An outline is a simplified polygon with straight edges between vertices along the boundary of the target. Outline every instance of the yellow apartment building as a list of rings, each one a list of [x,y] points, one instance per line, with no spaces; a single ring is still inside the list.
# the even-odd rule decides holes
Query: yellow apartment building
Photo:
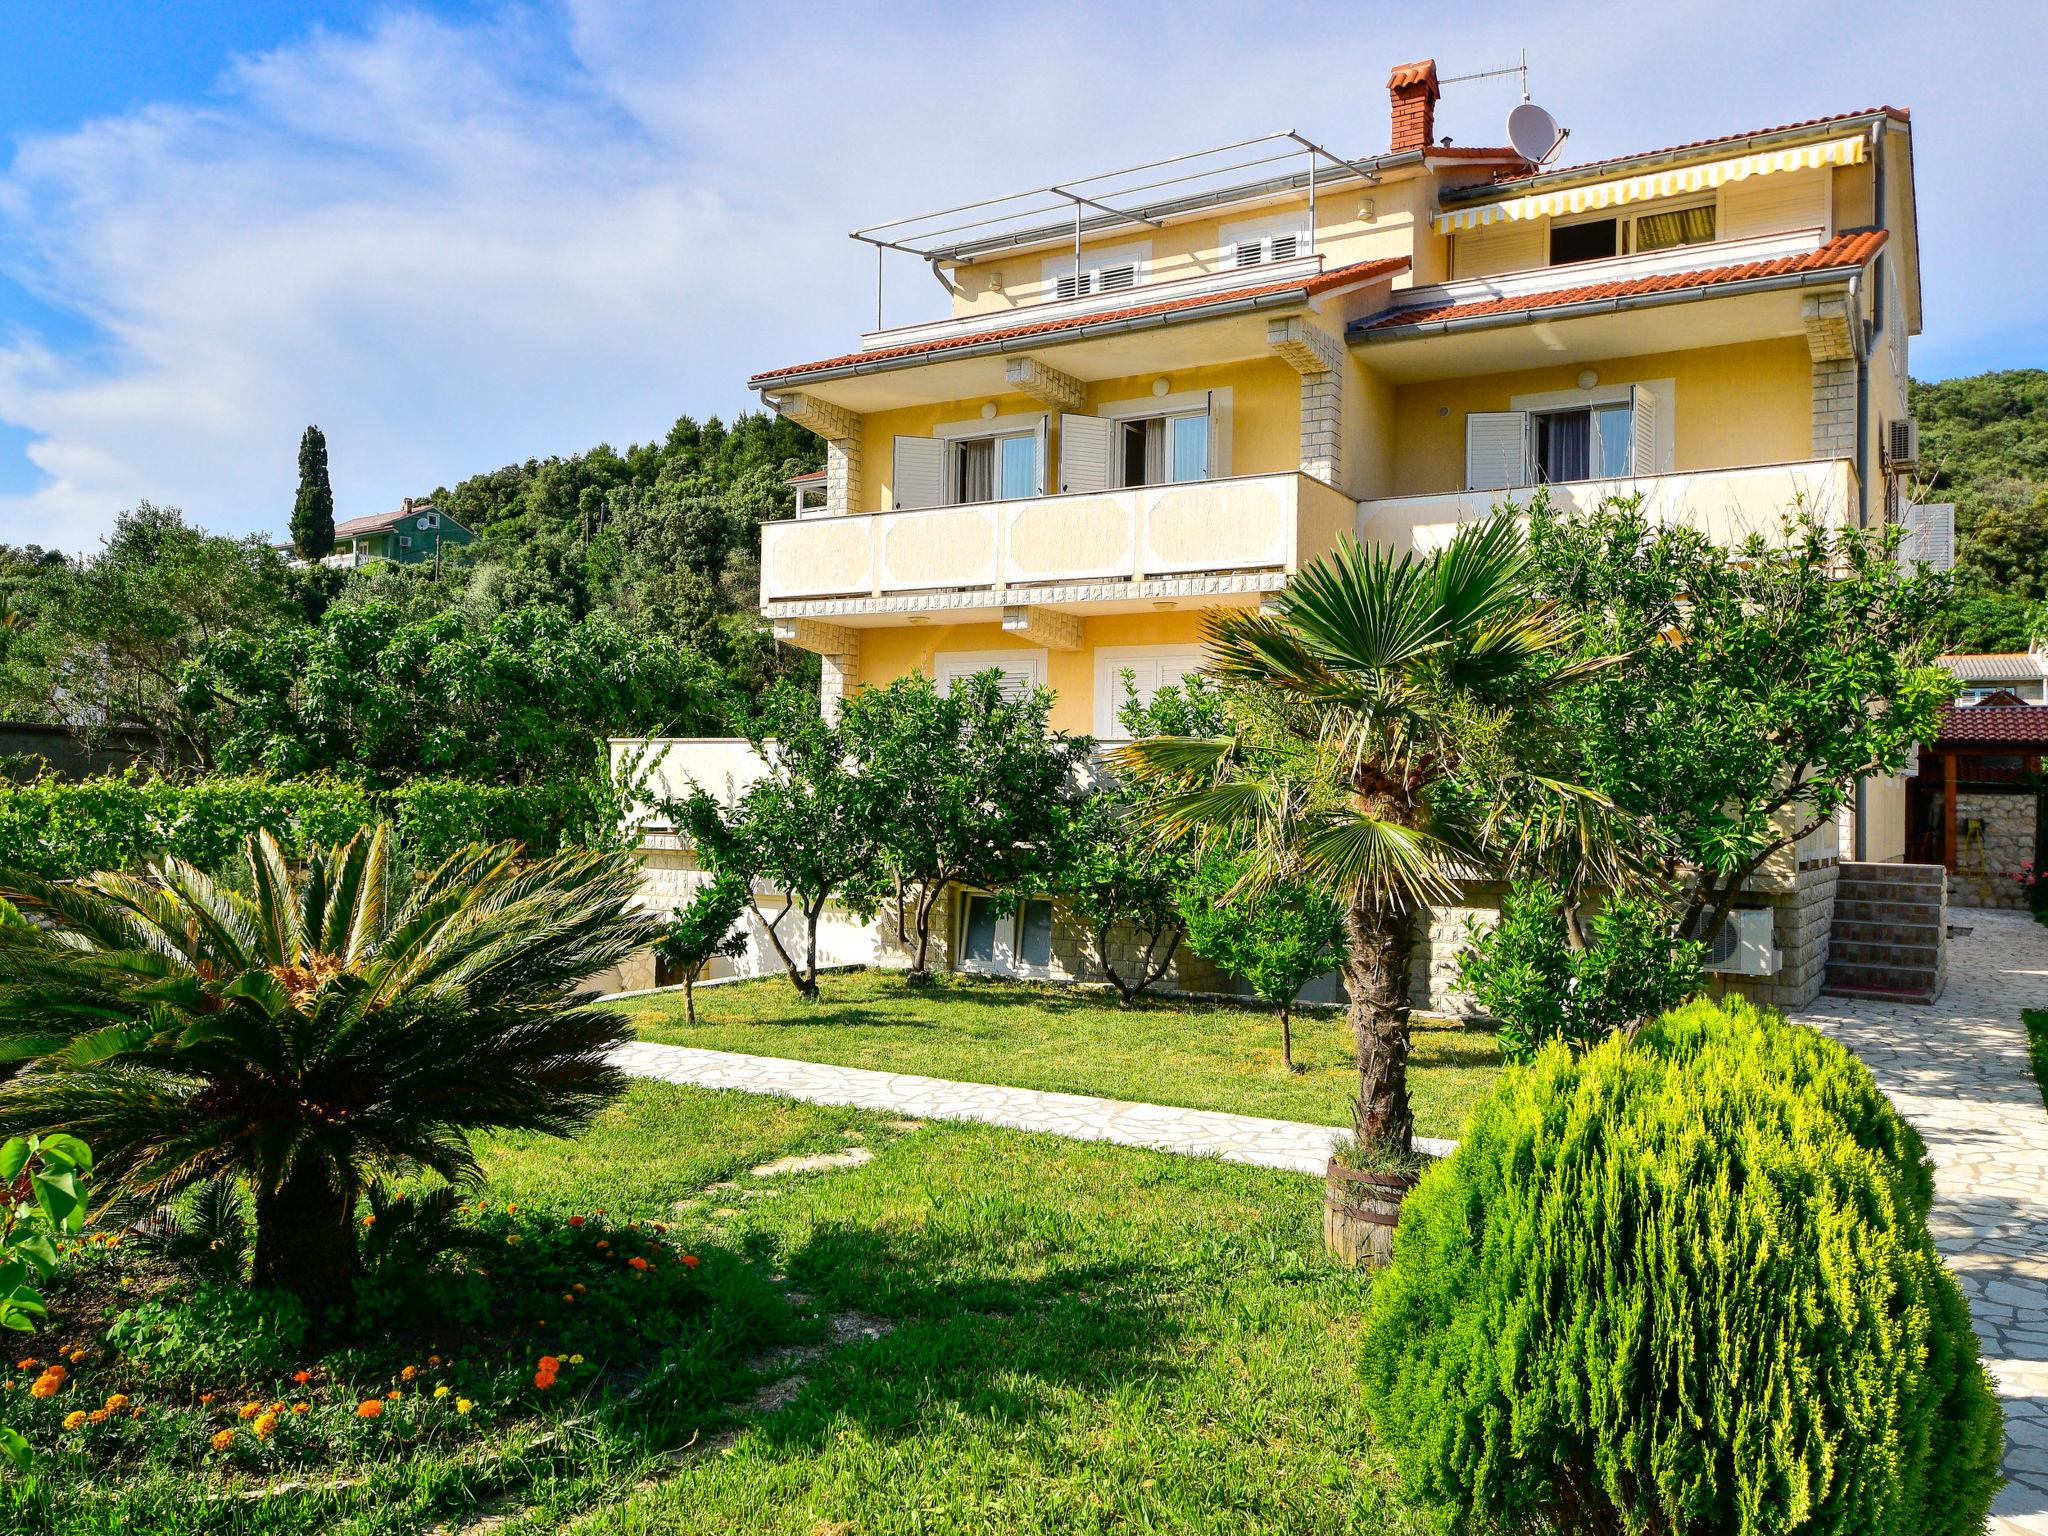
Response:
[[[1795,501],[1862,526],[1894,516],[1917,436],[1906,412],[1907,345],[1921,324],[1911,131],[1905,110],[1868,109],[1576,165],[1538,164],[1514,148],[1453,146],[1436,135],[1437,69],[1425,60],[1391,72],[1389,147],[1369,157],[1343,156],[1296,134],[1278,135],[859,232],[878,252],[920,258],[947,297],[943,318],[877,329],[817,360],[767,368],[749,381],[768,406],[823,438],[827,469],[800,486],[798,516],[763,526],[761,611],[779,639],[823,658],[823,704],[914,670],[940,681],[998,666],[1019,686],[1050,686],[1059,728],[1114,740],[1126,672],[1143,695],[1199,666],[1203,612],[1261,603],[1346,532],[1399,549],[1424,549],[1540,485],[1571,506],[1637,491],[1658,517],[1695,522],[1723,541],[1776,524]],[[1805,1002],[1820,987],[1835,859],[1899,860],[1905,823],[1899,784],[1866,784],[1856,814],[1759,885],[1773,916],[1774,969],[1747,984],[1772,1000]],[[1086,975],[1083,941],[1037,913],[995,933],[970,899],[954,918],[957,963],[1029,974]],[[1449,913],[1423,961],[1439,1001],[1462,914]]]

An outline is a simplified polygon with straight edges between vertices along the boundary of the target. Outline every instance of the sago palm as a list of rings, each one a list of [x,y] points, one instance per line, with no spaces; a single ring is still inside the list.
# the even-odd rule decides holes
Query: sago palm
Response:
[[[1399,556],[1349,540],[1299,573],[1270,614],[1234,610],[1210,616],[1206,671],[1238,687],[1246,728],[1219,738],[1156,737],[1132,743],[1118,755],[1120,769],[1160,791],[1153,818],[1172,832],[1201,834],[1246,849],[1259,879],[1299,879],[1331,890],[1344,910],[1345,985],[1361,1070],[1354,1125],[1360,1143],[1405,1157],[1412,1149],[1413,1121],[1407,1085],[1410,977],[1419,920],[1429,907],[1454,900],[1459,881],[1488,871],[1503,814],[1584,798],[1584,793],[1538,772],[1527,729],[1544,694],[1595,664],[1569,661],[1571,627],[1530,593],[1523,539],[1511,518],[1461,531],[1437,553]]]
[[[409,884],[396,876],[382,825],[293,869],[267,832],[247,844],[247,895],[174,858],[139,874],[101,873],[65,885],[0,871],[0,890],[16,910],[0,922],[0,1059],[21,1067],[0,1089],[0,1127],[65,1127],[94,1146],[105,1195],[155,1200],[221,1175],[245,1177],[255,1194],[255,1281],[297,1292],[319,1323],[329,1307],[346,1308],[356,1267],[355,1204],[375,1176],[425,1169],[455,1181],[477,1173],[467,1134],[488,1127],[573,1132],[623,1086],[606,1053],[626,1035],[618,1015],[588,1007],[578,985],[649,939],[650,922],[627,911],[638,877],[630,856],[579,851],[528,862],[516,844],[472,845]]]

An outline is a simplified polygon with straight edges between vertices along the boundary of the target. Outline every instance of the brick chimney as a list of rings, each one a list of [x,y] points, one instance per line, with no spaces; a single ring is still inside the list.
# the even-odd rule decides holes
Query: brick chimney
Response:
[[[1440,95],[1434,59],[1399,65],[1391,73],[1388,85],[1391,102],[1391,128],[1390,151],[1396,154],[1424,149],[1434,141],[1434,105]]]
[[[403,499],[403,511],[409,513],[413,511],[415,504],[415,499],[408,496]]]

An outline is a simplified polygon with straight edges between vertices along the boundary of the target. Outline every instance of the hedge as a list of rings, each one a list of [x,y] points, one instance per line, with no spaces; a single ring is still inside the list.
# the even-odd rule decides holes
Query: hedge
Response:
[[[455,780],[417,780],[385,793],[329,776],[278,780],[258,775],[214,775],[186,784],[134,771],[76,782],[50,778],[0,789],[0,864],[51,878],[70,878],[97,870],[135,868],[151,857],[166,853],[215,869],[233,859],[247,836],[267,828],[297,857],[315,845],[341,841],[366,823],[387,817],[394,822],[401,845],[423,860],[436,861],[465,842],[516,838],[538,851],[550,851],[566,842],[606,841],[618,826],[619,807],[605,781],[488,786]]]
[[[1576,1059],[1560,1045],[1508,1073],[1471,1117],[1455,1154],[1426,1174],[1403,1209],[1391,1265],[1374,1281],[1362,1367],[1373,1421],[1414,1493],[1453,1524],[1681,1536],[1946,1536],[1980,1532],[1999,1479],[2002,1415],[1980,1362],[1965,1300],[1927,1235],[1932,1183],[1922,1144],[1844,1047],[1745,1004],[1697,1002]]]

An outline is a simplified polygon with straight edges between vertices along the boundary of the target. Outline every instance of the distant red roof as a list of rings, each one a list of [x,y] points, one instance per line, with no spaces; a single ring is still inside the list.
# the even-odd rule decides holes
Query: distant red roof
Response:
[[[2048,705],[1977,705],[1945,707],[1942,714],[1937,747],[1951,744],[2008,745],[2019,747],[2048,745]]]
[[[816,470],[802,473],[789,477],[787,484],[794,485],[823,480],[826,476],[827,471],[822,468]]]
[[[1834,237],[1812,252],[1797,256],[1452,304],[1423,305],[1394,310],[1358,323],[1355,333],[1517,313],[1635,295],[1668,293],[1768,277],[1794,275],[1806,272],[1858,267],[1869,261],[1887,240],[1886,231],[1872,230]]]
[[[755,374],[748,383],[753,389],[809,374],[858,364],[940,354],[955,350],[1041,335],[1050,337],[1104,322],[1201,309],[1271,294],[1298,292],[1307,297],[1353,283],[1392,275],[1408,268],[1408,257],[1397,257],[1354,263],[1311,276],[1200,294],[1146,305],[1103,311],[853,353]]]
[[[1545,179],[1575,175],[1640,160],[1704,149],[1883,114],[1901,123],[1910,123],[1910,110],[1886,105],[1862,109],[1682,143],[1658,149],[1642,150],[1565,166],[1543,169],[1536,178],[1520,171],[1502,176],[1498,180]]]

